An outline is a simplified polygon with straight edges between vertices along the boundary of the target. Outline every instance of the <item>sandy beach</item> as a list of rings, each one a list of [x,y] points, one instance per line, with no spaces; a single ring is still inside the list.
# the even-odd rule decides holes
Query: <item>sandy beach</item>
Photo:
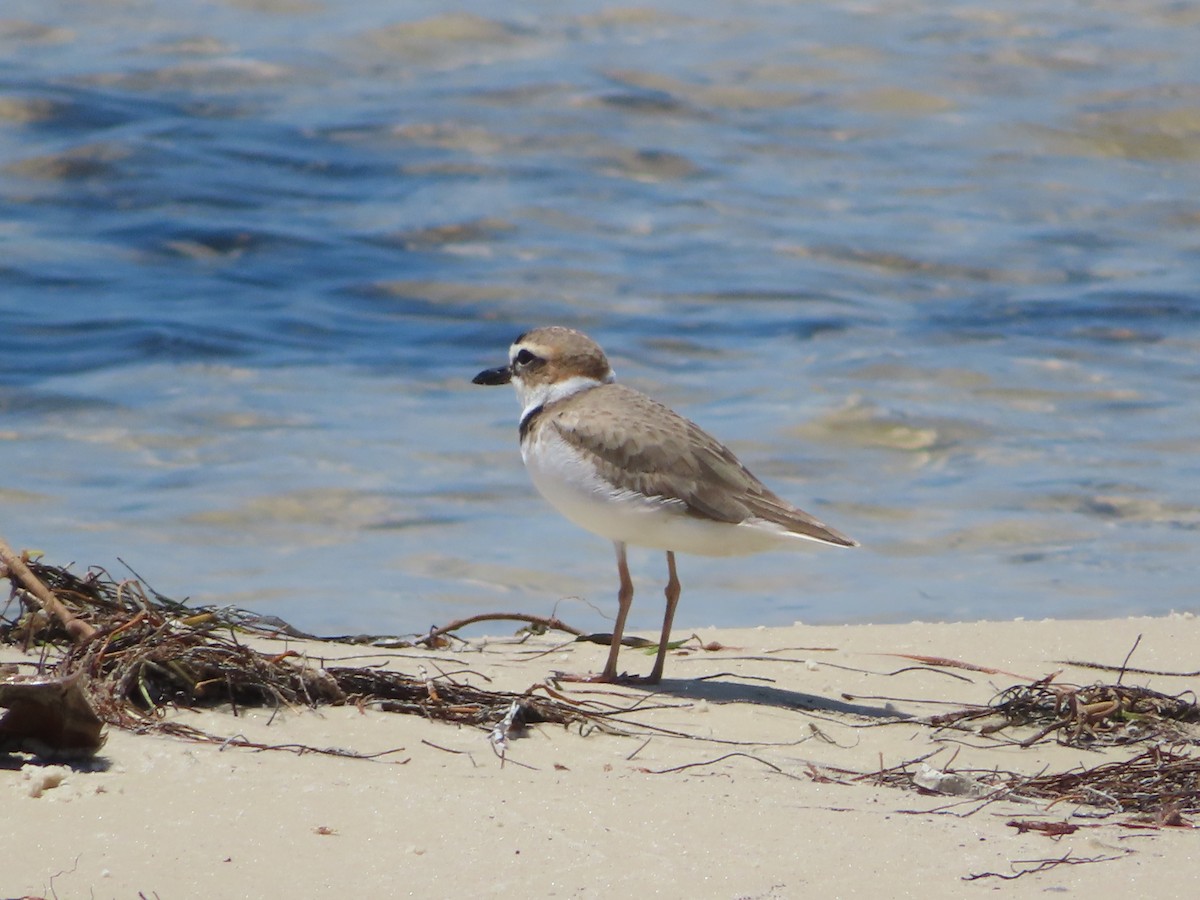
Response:
[[[703,630],[692,647],[670,655],[665,682],[656,689],[561,683],[563,697],[624,711],[607,728],[535,724],[509,741],[503,766],[484,730],[358,707],[179,711],[171,716],[211,734],[293,749],[256,750],[110,729],[99,757],[71,768],[16,755],[0,758],[4,858],[0,895],[51,897],[613,896],[714,897],[960,897],[1006,891],[1006,895],[1193,896],[1198,837],[1189,827],[1141,827],[1134,817],[1079,803],[917,791],[910,776],[926,766],[925,781],[946,770],[985,782],[990,770],[1031,775],[1131,759],[1148,745],[1069,748],[1053,738],[1020,747],[1036,728],[982,735],[977,728],[932,728],[927,717],[992,700],[999,690],[1058,672],[1055,684],[1125,683],[1173,694],[1196,688],[1197,679],[1139,672],[1195,672],[1200,619],[1181,614],[1161,618]],[[555,671],[599,670],[606,648],[544,636],[521,643],[511,636],[474,640],[461,651],[382,650],[344,645],[264,642],[276,650],[294,649],[323,664],[379,665],[502,690],[523,691]],[[1074,833],[1052,836],[1010,822],[1076,824]],[[948,658],[995,671],[925,664],[900,654]],[[300,746],[383,755],[361,759],[297,750]],[[648,667],[651,657],[626,649],[625,668]],[[908,763],[894,784],[870,776]],[[4,661],[31,660],[12,648],[3,648]],[[1116,672],[1140,635],[1126,673]]]

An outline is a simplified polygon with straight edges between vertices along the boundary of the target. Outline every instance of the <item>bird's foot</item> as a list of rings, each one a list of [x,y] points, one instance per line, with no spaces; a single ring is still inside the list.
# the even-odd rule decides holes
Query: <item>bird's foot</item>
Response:
[[[556,672],[553,680],[574,683],[633,685],[654,685],[659,683],[661,676],[655,677],[651,675],[641,676],[632,675],[625,673],[618,674],[612,673],[580,674]]]

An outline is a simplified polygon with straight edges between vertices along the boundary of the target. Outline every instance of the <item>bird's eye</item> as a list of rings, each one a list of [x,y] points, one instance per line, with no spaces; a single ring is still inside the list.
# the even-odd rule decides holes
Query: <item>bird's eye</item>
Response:
[[[538,358],[527,349],[521,349],[516,356],[514,360],[514,363],[519,366],[527,366]]]

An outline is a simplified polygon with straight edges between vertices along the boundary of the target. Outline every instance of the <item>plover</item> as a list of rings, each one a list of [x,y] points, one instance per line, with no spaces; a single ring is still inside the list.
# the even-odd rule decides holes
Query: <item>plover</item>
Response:
[[[514,384],[522,409],[519,422],[521,456],[536,488],[566,519],[614,542],[619,575],[618,609],[608,660],[602,673],[586,680],[658,683],[662,675],[674,614],[681,590],[675,566],[675,552],[715,556],[742,555],[814,542],[844,547],[858,546],[856,542],[770,492],[726,447],[695,424],[640,392],[614,382],[614,373],[601,347],[580,331],[552,325],[528,331],[512,342],[507,365],[479,372],[472,382],[484,385]],[[622,635],[634,592],[626,560],[626,544],[665,550],[668,570],[665,615],[654,667],[644,679],[618,675],[617,664]]]

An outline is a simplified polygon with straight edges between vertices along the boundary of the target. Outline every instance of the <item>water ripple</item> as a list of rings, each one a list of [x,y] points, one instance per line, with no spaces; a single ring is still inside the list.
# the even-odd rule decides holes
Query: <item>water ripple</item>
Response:
[[[560,321],[595,333],[623,379],[679,407],[729,443],[778,490],[864,541],[856,554],[761,557],[752,566],[688,559],[689,597],[681,622],[759,622],[1158,612],[1194,604],[1196,400],[1200,328],[1195,228],[1200,221],[1200,57],[1194,50],[1195,10],[1167,0],[1140,3],[1135,21],[1114,4],[1036,4],[1022,11],[937,4],[738,4],[699,8],[665,0],[629,7],[461,4],[451,12],[416,2],[292,3],[157,4],[7,1],[0,27],[0,498],[11,540],[91,563],[126,557],[171,593],[260,602],[305,628],[340,632],[402,630],[500,603],[545,612],[568,591],[603,607],[614,587],[605,542],[563,526],[532,493],[518,461],[513,396],[470,385],[473,372],[503,360],[509,340],[532,325]],[[637,580],[660,579],[658,557],[634,557]]]

